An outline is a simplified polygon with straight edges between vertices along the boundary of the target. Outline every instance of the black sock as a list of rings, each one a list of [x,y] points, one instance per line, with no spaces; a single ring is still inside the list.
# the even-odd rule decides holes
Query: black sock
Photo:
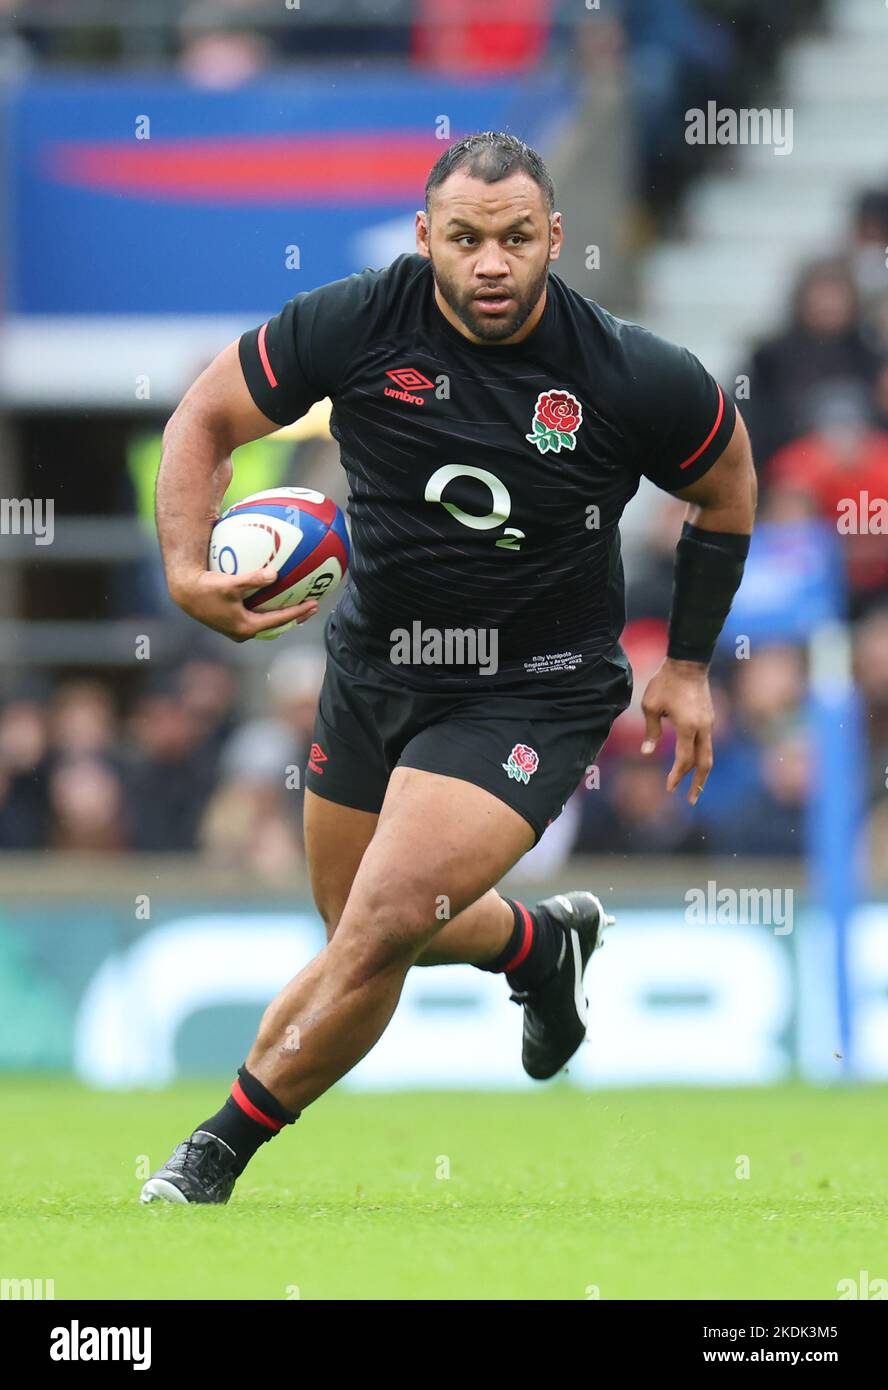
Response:
[[[214,1135],[234,1151],[237,1159],[235,1171],[238,1177],[260,1146],[275,1136],[284,1125],[295,1122],[300,1113],[288,1110],[242,1065],[224,1105],[218,1112],[196,1128]]]
[[[518,991],[532,989],[553,973],[564,945],[565,937],[562,929],[549,921],[546,915],[528,909],[515,899],[503,898],[513,910],[514,924],[512,933],[502,952],[492,961],[478,968],[494,973],[505,973],[509,986]]]

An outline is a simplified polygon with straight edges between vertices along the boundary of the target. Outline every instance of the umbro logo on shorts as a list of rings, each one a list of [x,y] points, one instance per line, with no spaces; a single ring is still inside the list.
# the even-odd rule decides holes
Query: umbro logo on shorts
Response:
[[[319,775],[323,775],[323,769],[320,764],[328,761],[328,756],[317,742],[313,742],[311,746],[308,762],[308,768]]]
[[[388,370],[386,374],[400,389],[385,386],[384,395],[409,403],[417,404],[421,406],[425,404],[424,398],[410,393],[418,391],[434,390],[434,383],[418,370],[410,367]]]

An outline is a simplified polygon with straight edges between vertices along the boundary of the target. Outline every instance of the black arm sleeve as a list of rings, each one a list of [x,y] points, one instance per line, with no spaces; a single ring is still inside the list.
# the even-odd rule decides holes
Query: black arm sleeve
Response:
[[[672,659],[709,663],[742,578],[750,544],[750,535],[710,532],[685,522],[677,547],[674,574],[672,605],[669,624],[667,655]]]

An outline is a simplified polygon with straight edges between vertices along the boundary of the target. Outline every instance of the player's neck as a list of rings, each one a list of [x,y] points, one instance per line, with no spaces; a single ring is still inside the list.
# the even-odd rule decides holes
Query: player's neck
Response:
[[[548,289],[545,285],[541,294],[531,313],[515,334],[507,338],[498,340],[494,343],[479,337],[471,332],[442,296],[436,283],[434,284],[434,296],[436,305],[449,324],[471,343],[481,346],[508,346],[520,343],[532,333],[539,323],[545,310]]]

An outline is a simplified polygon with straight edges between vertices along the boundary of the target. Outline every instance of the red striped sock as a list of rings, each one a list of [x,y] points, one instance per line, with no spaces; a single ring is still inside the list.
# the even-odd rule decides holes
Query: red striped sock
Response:
[[[277,1134],[284,1125],[285,1121],[277,1119],[267,1114],[251,1102],[243,1090],[239,1079],[235,1079],[232,1085],[230,1094],[236,1105],[252,1120],[264,1126],[273,1133]]]
[[[502,952],[492,961],[480,967],[490,972],[506,974],[510,986],[518,990],[529,989],[543,980],[554,970],[563,944],[563,934],[560,929],[552,925],[546,916],[528,908],[518,900],[503,898],[513,909],[514,924],[512,933]]]
[[[214,1135],[232,1149],[237,1158],[236,1172],[238,1177],[260,1146],[275,1136],[286,1125],[294,1122],[301,1113],[288,1110],[242,1065],[221,1110],[196,1128]]]

